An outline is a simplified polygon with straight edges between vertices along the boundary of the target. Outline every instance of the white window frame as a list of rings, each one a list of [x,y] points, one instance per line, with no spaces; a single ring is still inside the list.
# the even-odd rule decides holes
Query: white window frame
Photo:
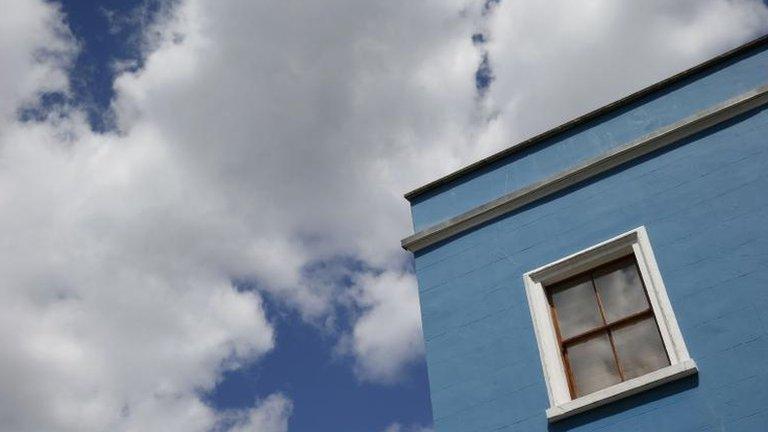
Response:
[[[690,357],[671,305],[653,253],[646,229],[642,226],[623,234],[524,274],[523,278],[541,359],[550,405],[546,412],[549,421],[553,422],[660,385],[670,381],[697,373],[697,366]],[[649,297],[654,316],[658,325],[670,362],[669,366],[574,399],[570,395],[567,378],[545,288],[553,284],[627,255],[634,255]]]

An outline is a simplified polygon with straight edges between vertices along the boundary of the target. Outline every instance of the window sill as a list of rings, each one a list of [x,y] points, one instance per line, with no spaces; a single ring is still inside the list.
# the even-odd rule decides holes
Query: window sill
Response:
[[[687,360],[656,371],[612,386],[547,409],[546,414],[549,422],[551,423],[609,403],[687,376],[697,373],[697,366],[693,360]]]

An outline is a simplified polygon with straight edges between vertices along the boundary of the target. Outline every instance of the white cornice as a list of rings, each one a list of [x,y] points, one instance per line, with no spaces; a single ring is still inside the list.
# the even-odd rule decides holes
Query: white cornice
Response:
[[[460,233],[540,199],[596,176],[618,166],[660,149],[768,103],[768,85],[754,89],[722,103],[706,109],[678,122],[667,126],[626,144],[619,146],[581,163],[575,165],[552,176],[512,192],[443,222],[429,227],[402,240],[402,247],[410,251],[414,252]]]

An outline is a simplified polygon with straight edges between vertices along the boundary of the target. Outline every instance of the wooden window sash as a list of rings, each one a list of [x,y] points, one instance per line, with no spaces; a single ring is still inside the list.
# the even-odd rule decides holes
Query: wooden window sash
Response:
[[[612,349],[612,353],[622,382],[626,381],[623,369],[621,366],[612,333],[615,329],[652,317],[661,338],[661,332],[652,308],[650,299],[635,256],[633,254],[616,259],[587,271],[573,276],[561,281],[547,289],[547,297],[558,343],[565,368],[569,391],[572,398],[578,397],[575,381],[568,358],[567,351],[568,346],[591,338],[602,333],[607,334]],[[602,301],[596,287],[594,274],[599,271],[613,266],[622,261],[631,261],[638,273],[639,278],[648,307],[642,311],[637,312],[609,323],[607,322]],[[563,340],[561,334],[557,313],[552,296],[553,288],[575,279],[583,278],[588,274],[603,323],[604,324]],[[665,346],[664,353],[670,363],[669,355]]]

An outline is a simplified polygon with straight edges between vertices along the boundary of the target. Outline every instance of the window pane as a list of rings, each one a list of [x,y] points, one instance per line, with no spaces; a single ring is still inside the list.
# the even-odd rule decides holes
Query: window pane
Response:
[[[603,324],[591,280],[582,278],[563,285],[556,286],[552,292],[552,299],[555,309],[562,339],[567,339]]]
[[[606,319],[609,323],[641,311],[645,310],[649,307],[637,267],[633,259],[628,259],[596,272],[594,282],[603,306]]]
[[[617,383],[621,382],[610,342],[607,334],[603,333],[595,337],[569,345],[567,349],[567,356],[576,389],[577,396],[585,395]]]
[[[654,317],[649,318],[620,327],[612,332],[619,360],[626,380],[660,369],[670,364]]]

